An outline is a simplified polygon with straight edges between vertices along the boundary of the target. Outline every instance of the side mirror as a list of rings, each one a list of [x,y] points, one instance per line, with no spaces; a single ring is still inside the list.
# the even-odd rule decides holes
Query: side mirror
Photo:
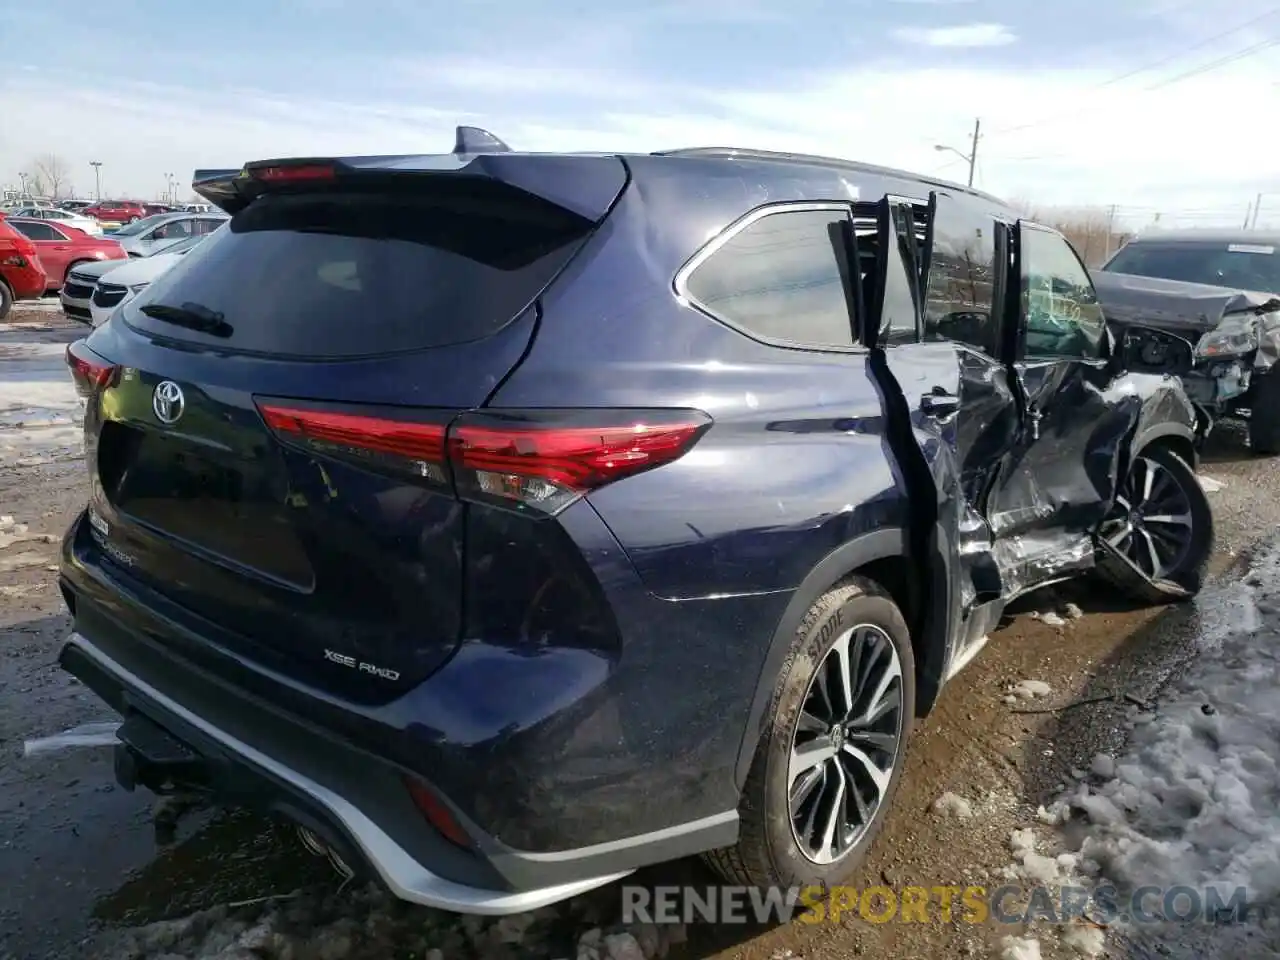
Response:
[[[1114,358],[1123,370],[1134,372],[1182,376],[1189,373],[1194,365],[1194,345],[1186,339],[1156,328],[1139,325],[1133,325],[1126,328],[1121,336],[1119,348]]]

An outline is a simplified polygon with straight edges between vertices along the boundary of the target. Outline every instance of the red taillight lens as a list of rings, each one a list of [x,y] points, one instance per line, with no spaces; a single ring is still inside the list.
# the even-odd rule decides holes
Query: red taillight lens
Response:
[[[259,405],[266,424],[282,439],[304,444],[311,449],[441,484],[452,482],[459,497],[554,514],[585,493],[622,478],[677,460],[690,450],[712,421],[699,411],[511,411],[462,414],[446,427],[443,413],[432,423],[264,402]]]
[[[310,165],[284,166],[274,166],[258,168],[251,170],[251,175],[256,179],[266,182],[272,182],[276,183],[287,182],[333,180],[336,176],[336,172],[332,166],[317,164]]]
[[[23,235],[15,240],[15,248],[19,254],[30,259],[35,259],[37,256],[37,251],[33,241]]]
[[[449,432],[449,456],[459,494],[468,498],[504,501],[554,513],[584,493],[614,481],[678,459],[689,450],[710,422],[704,415],[687,411],[642,413],[621,411],[597,416],[594,423],[581,423],[583,414],[480,414],[464,416]]]
[[[445,423],[417,422],[277,405],[262,404],[260,410],[268,426],[278,434],[298,440],[319,451],[362,460],[374,465],[380,462],[393,469],[444,484],[449,483],[445,467]]]
[[[114,386],[119,369],[117,365],[112,364],[88,349],[83,339],[68,345],[65,357],[78,393],[85,399],[92,397],[96,392]]]

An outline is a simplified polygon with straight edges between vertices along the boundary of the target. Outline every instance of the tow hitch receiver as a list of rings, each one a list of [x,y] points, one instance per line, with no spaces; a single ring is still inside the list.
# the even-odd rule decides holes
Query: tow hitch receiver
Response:
[[[206,782],[206,763],[200,755],[159,726],[140,714],[134,713],[127,717],[117,732],[119,742],[114,748],[114,770],[117,781],[125,790],[132,791],[139,785],[160,795],[189,790]]]

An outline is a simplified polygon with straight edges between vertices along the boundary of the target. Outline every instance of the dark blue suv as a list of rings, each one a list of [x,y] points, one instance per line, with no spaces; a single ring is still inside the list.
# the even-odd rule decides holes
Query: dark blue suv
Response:
[[[524,155],[466,128],[451,155],[280,160],[197,174],[195,188],[234,218],[67,354],[84,399],[91,500],[64,539],[60,583],[76,625],[60,662],[123,714],[116,775],[127,787],[189,791],[285,815],[338,863],[379,876],[400,898],[461,911],[503,914],[562,899],[654,862],[701,852],[731,881],[758,885],[833,882],[848,874],[872,840],[899,777],[910,727],[982,645],[1013,596],[1090,570],[1151,603],[1197,592],[1213,545],[1212,515],[1195,475],[1196,418],[1175,374],[1190,361],[1190,345],[1169,334],[1130,326],[1119,341],[1106,330],[1088,273],[1061,235],[1026,221],[993,197],[956,185],[840,160],[719,148],[629,155]]]

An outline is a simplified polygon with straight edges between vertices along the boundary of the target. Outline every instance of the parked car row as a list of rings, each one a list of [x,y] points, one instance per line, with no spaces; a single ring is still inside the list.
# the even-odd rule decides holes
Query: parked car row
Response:
[[[91,499],[63,538],[59,585],[75,624],[59,663],[123,715],[114,770],[125,788],[185,791],[294,817],[309,847],[415,903],[488,915],[537,909],[659,861],[700,853],[732,884],[787,887],[842,883],[871,846],[898,787],[913,725],[983,647],[1014,597],[1092,571],[1142,603],[1187,600],[1202,588],[1214,542],[1212,507],[1196,475],[1196,412],[1179,378],[1194,359],[1188,339],[1133,322],[1118,337],[1102,315],[1091,274],[1059,231],[1022,219],[1007,203],[970,187],[851,161],[715,147],[654,154],[523,155],[486,132],[460,127],[452,156],[276,160],[196,174],[194,188],[233,218],[147,287],[117,304],[110,320],[67,348],[68,365],[84,407]]]
[[[62,291],[73,271],[79,273],[79,280],[72,284],[73,290],[61,300],[66,315],[86,323],[94,320],[93,290],[84,283],[91,276],[95,281],[120,260],[146,258],[173,250],[186,251],[229,219],[220,211],[205,213],[164,213],[142,218],[105,234],[80,221],[74,214],[55,216],[62,212],[51,208],[24,208],[21,216],[0,214],[0,221],[7,225],[2,235],[10,248],[21,238],[26,241],[21,252],[14,248],[8,260],[0,264],[0,318],[6,316],[14,300],[32,299]],[[104,293],[98,306],[98,314],[116,294]],[[44,278],[36,281],[37,272]]]
[[[132,259],[123,265],[116,261],[85,263],[71,270],[60,294],[61,307],[67,317],[96,326],[103,324],[117,308],[141,292],[152,281],[180,261],[182,257],[205,239],[206,234],[198,234],[179,241],[154,255]]]
[[[58,292],[62,287],[70,270],[80,264],[102,261],[124,261],[129,255],[121,244],[108,238],[91,234],[64,223],[25,217],[10,217],[0,213],[0,224],[14,253],[0,262],[0,319],[7,315],[14,300],[33,299]],[[43,282],[35,281],[38,273]]]

